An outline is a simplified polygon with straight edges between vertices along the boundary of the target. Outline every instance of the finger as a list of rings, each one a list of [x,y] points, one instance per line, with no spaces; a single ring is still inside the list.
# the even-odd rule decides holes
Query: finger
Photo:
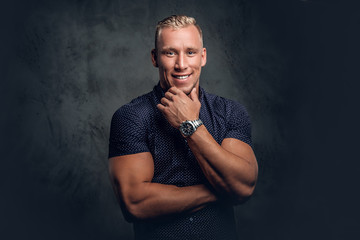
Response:
[[[180,94],[183,92],[179,89],[175,87],[172,87],[167,91],[175,95]]]
[[[173,94],[170,92],[166,92],[165,94],[165,98],[166,98],[172,101],[173,99],[174,94]]]
[[[169,106],[171,102],[170,100],[164,97],[162,98],[161,98],[160,102],[165,106]]]
[[[191,92],[190,91],[190,96],[191,100],[196,101],[198,101],[199,100],[197,94],[197,92],[196,88],[193,88]]]
[[[157,108],[162,112],[164,112],[164,111],[166,107],[165,106],[161,104],[157,104]]]

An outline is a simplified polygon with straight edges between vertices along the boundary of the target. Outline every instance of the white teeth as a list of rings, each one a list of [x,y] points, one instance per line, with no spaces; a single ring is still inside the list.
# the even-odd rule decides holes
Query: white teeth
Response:
[[[187,79],[185,78],[189,77],[189,75],[184,75],[186,76],[174,76],[175,78],[180,79]]]

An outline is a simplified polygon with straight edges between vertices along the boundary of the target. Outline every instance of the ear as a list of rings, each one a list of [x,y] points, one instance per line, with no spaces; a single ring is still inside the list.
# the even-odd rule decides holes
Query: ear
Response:
[[[206,65],[207,59],[207,55],[206,48],[203,48],[201,56],[201,65],[202,67]]]
[[[151,52],[151,57],[152,63],[154,67],[158,67],[157,58],[157,53],[155,49],[152,49]]]

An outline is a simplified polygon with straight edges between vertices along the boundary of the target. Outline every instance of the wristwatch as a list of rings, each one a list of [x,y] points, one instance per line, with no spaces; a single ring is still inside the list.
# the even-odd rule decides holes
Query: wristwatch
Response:
[[[179,129],[182,134],[186,137],[190,136],[196,131],[198,127],[202,125],[203,123],[200,119],[196,119],[198,120],[186,121],[182,122]]]

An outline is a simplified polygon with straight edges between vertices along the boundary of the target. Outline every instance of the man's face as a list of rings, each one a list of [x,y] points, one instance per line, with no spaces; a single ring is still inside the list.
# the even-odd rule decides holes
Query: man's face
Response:
[[[158,50],[152,50],[152,61],[154,66],[159,68],[160,85],[164,90],[174,86],[178,88],[188,95],[194,87],[198,90],[200,73],[201,73],[201,69],[206,63],[206,49],[203,47],[199,32],[194,25],[192,25],[179,29],[167,28],[162,28],[157,44]]]

